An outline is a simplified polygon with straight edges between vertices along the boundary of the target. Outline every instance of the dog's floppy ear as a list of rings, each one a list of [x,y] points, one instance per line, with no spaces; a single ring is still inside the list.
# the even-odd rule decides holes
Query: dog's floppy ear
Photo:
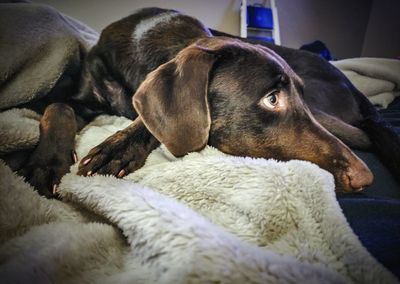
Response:
[[[211,123],[210,112],[207,99],[207,94],[209,74],[216,57],[213,53],[204,48],[195,45],[191,45],[183,50],[172,60],[162,65],[148,75],[146,79],[141,85],[133,97],[133,103],[136,110],[149,131],[162,143],[167,147],[170,152],[176,156],[182,156],[190,152],[200,150],[205,147],[208,141],[209,132]]]

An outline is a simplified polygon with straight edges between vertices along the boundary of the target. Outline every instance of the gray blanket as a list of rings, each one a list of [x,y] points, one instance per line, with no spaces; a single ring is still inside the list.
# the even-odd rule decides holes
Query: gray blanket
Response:
[[[78,72],[81,65],[82,55],[98,40],[98,34],[94,31],[81,23],[57,12],[50,7],[28,3],[6,4],[0,4],[0,111],[9,108],[46,96],[58,84],[62,84],[63,80]]]

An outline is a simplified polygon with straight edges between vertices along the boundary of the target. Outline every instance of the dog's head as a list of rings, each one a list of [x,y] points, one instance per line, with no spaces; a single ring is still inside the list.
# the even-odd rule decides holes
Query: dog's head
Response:
[[[134,107],[150,132],[176,156],[182,156],[189,152],[201,150],[207,143],[231,155],[271,158],[285,161],[292,159],[308,160],[331,172],[334,176],[339,190],[356,191],[372,183],[372,174],[363,162],[353,154],[351,150],[319,124],[315,119],[301,98],[303,84],[301,80],[281,57],[265,47],[247,44],[238,40],[220,37],[201,39],[183,50],[173,59],[150,73],[137,91],[133,98]]]

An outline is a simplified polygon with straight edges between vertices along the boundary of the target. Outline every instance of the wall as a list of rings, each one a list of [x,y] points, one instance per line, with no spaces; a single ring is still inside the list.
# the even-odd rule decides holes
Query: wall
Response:
[[[206,26],[237,35],[239,34],[239,18],[240,0],[220,0],[216,1],[212,0],[156,0],[118,0],[114,1],[104,0],[70,0],[66,1],[60,0],[39,0],[34,2],[46,4],[54,7],[60,11],[85,23],[99,32],[107,25],[117,20],[130,14],[137,9],[145,7],[154,6],[166,8],[176,9],[201,20]]]
[[[282,45],[294,48],[298,48],[302,45],[318,39],[324,42],[337,59],[364,56],[391,57],[400,56],[400,33],[396,30],[400,26],[399,22],[400,0],[338,0],[332,1],[310,0],[276,0],[279,16]],[[209,27],[233,34],[239,35],[239,12],[241,0],[130,0],[117,0],[113,1],[105,0],[37,0],[36,2],[48,4],[67,14],[80,20],[100,32],[108,24],[130,14],[130,13],[139,8],[153,6],[176,9],[198,18]],[[248,0],[248,2],[256,2],[263,3],[263,0]]]
[[[313,0],[276,0],[279,16],[281,39],[282,45],[297,48],[304,44],[318,39],[324,42],[336,58],[344,58],[360,56],[362,49],[364,37],[369,16],[369,12],[372,0],[354,0],[350,1],[344,0],[327,1]]]
[[[313,0],[276,0],[279,13],[279,18],[281,33],[281,39],[282,45],[297,48],[303,44],[318,39],[322,40],[338,59],[363,56],[396,58],[400,58],[400,0],[354,0],[350,1],[344,0],[327,1]]]
[[[365,35],[362,52],[361,56],[374,57],[383,57],[400,58],[400,0],[374,0],[370,15],[366,33]]]

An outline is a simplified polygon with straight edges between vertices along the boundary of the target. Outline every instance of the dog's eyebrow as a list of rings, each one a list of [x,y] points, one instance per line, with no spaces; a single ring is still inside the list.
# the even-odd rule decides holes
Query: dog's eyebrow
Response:
[[[280,73],[273,76],[268,85],[268,90],[278,86],[279,85],[286,85],[289,81],[289,79],[287,75],[283,73]]]

